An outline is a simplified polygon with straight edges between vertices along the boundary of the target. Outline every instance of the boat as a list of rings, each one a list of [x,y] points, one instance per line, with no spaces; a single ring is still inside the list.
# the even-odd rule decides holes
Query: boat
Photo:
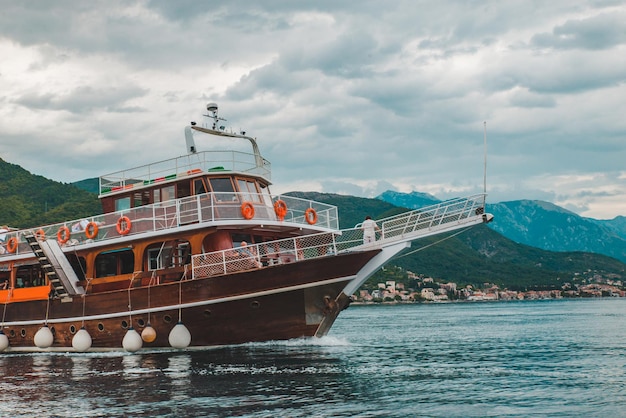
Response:
[[[215,103],[209,103],[202,123],[192,122],[184,128],[186,155],[104,175],[99,178],[99,195],[103,213],[86,218],[24,229],[6,229],[0,233],[3,245],[0,257],[0,301],[3,315],[0,325],[0,349],[4,352],[72,352],[101,351],[188,350],[243,343],[325,336],[354,293],[370,276],[417,240],[490,221],[493,217],[485,212],[485,193],[451,200],[375,221],[379,229],[374,240],[365,240],[362,225],[340,230],[337,207],[317,201],[271,193],[271,164],[261,154],[255,138],[226,128]],[[196,141],[201,139],[217,149],[198,151]]]

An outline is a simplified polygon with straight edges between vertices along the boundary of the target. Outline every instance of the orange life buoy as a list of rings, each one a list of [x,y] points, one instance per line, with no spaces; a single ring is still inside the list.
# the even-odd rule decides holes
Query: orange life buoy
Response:
[[[287,207],[286,203],[282,200],[277,200],[274,205],[275,212],[278,218],[282,221],[285,217],[287,213]]]
[[[7,245],[7,250],[9,253],[13,253],[17,250],[18,244],[18,240],[16,237],[12,237],[8,240]]]
[[[66,226],[61,226],[58,231],[57,234],[57,240],[60,245],[65,244],[70,238],[71,232],[70,234],[70,229]]]
[[[318,219],[316,211],[312,208],[308,208],[305,212],[305,219],[308,224],[313,225],[317,222]]]
[[[131,220],[126,216],[121,216],[118,220],[116,225],[116,229],[117,231],[120,235],[124,235],[128,234],[131,230],[132,224]]]
[[[38,241],[42,241],[45,240],[45,231],[42,229],[40,229],[35,232],[35,236]]]
[[[98,224],[92,221],[86,225],[85,230],[85,234],[88,239],[94,239],[98,234]]]
[[[251,219],[253,218],[255,213],[254,206],[249,202],[243,202],[241,206],[241,212],[242,216],[246,219]]]

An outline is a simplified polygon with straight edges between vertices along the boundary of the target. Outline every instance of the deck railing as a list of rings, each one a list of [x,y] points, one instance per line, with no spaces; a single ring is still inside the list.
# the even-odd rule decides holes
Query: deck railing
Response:
[[[234,272],[260,268],[273,265],[323,257],[356,249],[379,248],[385,245],[403,241],[411,241],[424,236],[462,228],[483,215],[485,194],[464,198],[453,199],[439,204],[407,212],[377,221],[381,229],[377,236],[377,241],[370,243],[363,243],[363,231],[360,224],[353,228],[332,232],[314,234],[298,237],[272,241],[196,255],[192,257],[192,278],[209,277]]]
[[[302,226],[320,228],[331,230],[338,230],[339,221],[336,207],[316,201],[287,196],[272,197],[268,194],[236,193],[208,193],[152,204],[91,217],[22,230],[15,230],[0,234],[0,259],[16,254],[32,252],[23,236],[27,232],[33,232],[41,238],[57,237],[60,244],[65,247],[91,242],[104,241],[149,232],[162,231],[186,225],[219,223],[226,224],[236,221],[251,222],[267,221],[287,222]],[[278,216],[273,206],[277,200],[283,201],[287,209],[283,221]],[[246,202],[251,203],[254,212],[251,219],[243,218],[242,205]],[[315,211],[317,218],[314,226],[308,223],[305,214],[309,207]]]
[[[112,173],[100,177],[100,195],[121,191],[127,191],[137,186],[141,186],[178,179],[200,173],[231,172],[239,172],[259,175],[271,181],[271,163],[263,158],[263,166],[258,167],[255,154],[237,151],[204,151],[183,156]]]

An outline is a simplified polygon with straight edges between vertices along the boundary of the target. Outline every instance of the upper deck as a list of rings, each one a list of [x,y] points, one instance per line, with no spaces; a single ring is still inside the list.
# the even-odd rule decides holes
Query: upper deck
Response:
[[[151,186],[157,183],[164,183],[179,180],[186,177],[203,173],[240,173],[262,177],[269,183],[271,179],[271,165],[269,161],[262,159],[262,165],[257,165],[258,155],[237,151],[204,151],[174,158],[108,174],[100,177],[100,197],[116,194]]]
[[[236,133],[227,131],[224,126],[217,126],[226,119],[217,116],[218,108],[215,103],[209,103],[207,107],[209,123],[199,127],[194,121],[184,131],[188,154],[180,157],[165,160],[111,173],[100,177],[99,186],[99,194],[101,198],[138,189],[154,187],[155,184],[177,181],[186,177],[208,173],[223,173],[252,175],[262,179],[269,185],[271,181],[271,163],[261,156],[256,139],[245,135],[245,132]],[[223,143],[225,139],[240,139],[250,142],[253,153],[230,150],[207,151],[197,152],[194,136],[194,131],[203,134],[216,143]]]

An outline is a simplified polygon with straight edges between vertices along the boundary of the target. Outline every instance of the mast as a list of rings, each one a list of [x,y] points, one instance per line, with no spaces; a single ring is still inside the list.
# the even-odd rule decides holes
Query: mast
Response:
[[[218,116],[218,105],[215,103],[209,103],[206,110],[210,113],[203,116],[213,119],[213,121],[211,129],[196,126],[195,122],[192,122],[190,128],[189,126],[185,128],[185,134],[188,151],[190,153],[196,153],[195,143],[191,134],[191,129],[209,134],[226,136],[246,139],[251,143],[256,166],[260,168],[264,167],[264,160],[260,152],[259,148],[255,139],[245,135],[245,131],[239,134],[224,132],[224,126],[217,127],[217,121],[225,121],[227,120]]]
[[[487,183],[487,142],[486,125],[486,121],[484,121],[484,177],[483,181],[484,205],[486,205]]]

